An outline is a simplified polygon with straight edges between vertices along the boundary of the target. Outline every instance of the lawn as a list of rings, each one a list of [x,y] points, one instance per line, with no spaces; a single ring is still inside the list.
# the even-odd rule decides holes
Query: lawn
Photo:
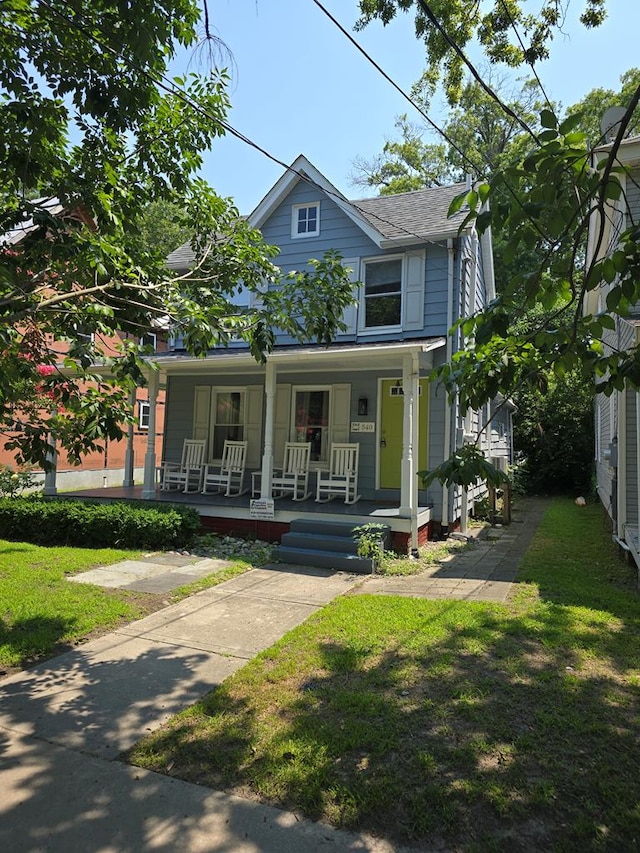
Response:
[[[139,552],[105,549],[87,549],[68,547],[45,547],[23,543],[0,540],[0,675],[3,669],[24,666],[36,659],[52,654],[100,629],[106,630],[124,621],[130,621],[149,610],[149,597],[121,591],[106,591],[90,585],[69,583],[64,576],[99,566],[137,557]]]
[[[0,677],[11,671],[58,653],[92,636],[96,636],[199,591],[227,580],[257,565],[263,565],[273,557],[271,546],[260,542],[247,543],[227,537],[203,536],[197,542],[193,552],[201,556],[219,557],[229,561],[228,566],[162,596],[117,589],[105,589],[87,584],[68,583],[67,576],[93,568],[140,557],[140,551],[68,547],[45,547],[19,542],[0,540]]]
[[[126,757],[130,762],[217,789],[223,789],[346,828],[370,832],[406,844],[457,851],[640,850],[640,599],[635,586],[636,571],[618,558],[598,506],[576,507],[572,501],[559,499],[552,503],[524,560],[520,581],[507,605],[352,595],[335,601],[250,663],[215,691],[136,746]]]

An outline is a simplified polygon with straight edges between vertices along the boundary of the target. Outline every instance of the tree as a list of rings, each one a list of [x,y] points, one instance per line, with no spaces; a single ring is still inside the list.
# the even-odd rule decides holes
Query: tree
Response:
[[[316,261],[315,272],[283,278],[274,262],[275,252],[242,218],[229,200],[220,198],[197,174],[203,154],[224,131],[228,103],[225,71],[168,79],[167,71],[178,50],[196,47],[200,12],[197,0],[169,0],[161,4],[138,0],[104,0],[97,5],[86,0],[4,0],[0,14],[0,234],[14,230],[0,255],[0,424],[20,459],[48,467],[51,432],[74,460],[99,447],[101,439],[118,439],[129,416],[127,401],[130,388],[145,381],[139,337],[160,321],[178,323],[192,353],[199,355],[233,335],[245,338],[256,358],[262,359],[274,343],[274,327],[299,338],[329,342],[350,299],[350,286],[335,254]],[[176,279],[167,275],[162,251],[149,240],[150,204],[174,211],[177,226],[188,227],[196,254],[194,274]],[[263,292],[265,281],[279,285],[250,315],[239,315],[230,298],[240,281],[246,289]],[[101,341],[115,335],[121,338],[116,355],[106,351]],[[216,44],[208,34],[201,50]]]
[[[438,83],[442,80],[449,103],[456,105],[459,101],[467,69],[463,56],[466,46],[476,38],[490,63],[501,63],[511,68],[519,68],[525,64],[531,65],[549,55],[549,46],[554,36],[563,26],[566,13],[565,6],[556,0],[541,0],[538,12],[526,12],[526,0],[493,0],[487,3],[480,3],[475,0],[367,0],[359,0],[360,17],[356,24],[356,29],[361,29],[377,18],[386,26],[400,10],[406,12],[415,8],[415,35],[426,44],[427,68],[423,77],[423,84],[432,95]],[[606,18],[606,0],[585,0],[580,18],[581,23],[587,27],[597,27]]]
[[[637,120],[640,87],[633,71],[627,79],[627,109],[612,146],[599,154],[598,169],[592,162],[591,146],[602,141],[599,135],[589,141],[579,129],[580,112],[561,120],[551,104],[540,113],[541,132],[519,121],[526,134],[526,149],[515,162],[506,162],[454,203],[451,212],[469,208],[464,224],[474,221],[480,232],[490,226],[502,244],[503,261],[511,264],[525,249],[536,262],[520,266],[504,283],[498,299],[481,313],[460,323],[460,331],[473,345],[457,354],[436,373],[450,392],[459,394],[461,406],[476,408],[498,394],[509,396],[515,389],[548,391],[551,376],[561,383],[577,371],[598,390],[608,394],[629,384],[640,388],[640,351],[607,350],[603,342],[606,331],[616,328],[616,320],[640,300],[640,235],[635,224],[621,234],[619,246],[610,257],[600,258],[608,204],[620,198],[623,190],[615,160],[621,140]],[[451,103],[459,102],[464,64],[463,51],[472,36],[477,36],[489,60],[515,67],[545,57],[560,21],[561,6],[551,0],[543,0],[538,20],[525,16],[521,0],[498,1],[489,6],[461,0],[441,2],[361,0],[361,26],[376,17],[387,23],[398,10],[416,9],[416,32],[425,38],[429,71],[426,79],[434,86],[444,67],[446,91]],[[473,447],[464,458],[449,461],[429,475],[445,482],[470,484],[486,472]],[[603,283],[610,285],[605,309],[594,315],[583,313],[586,295]],[[597,26],[605,16],[605,0],[588,1],[581,19],[586,26]],[[587,267],[583,250],[591,220],[597,223],[593,259]],[[524,311],[539,315],[540,321],[525,329],[517,329],[512,320]],[[503,103],[469,65],[469,70],[498,105]]]

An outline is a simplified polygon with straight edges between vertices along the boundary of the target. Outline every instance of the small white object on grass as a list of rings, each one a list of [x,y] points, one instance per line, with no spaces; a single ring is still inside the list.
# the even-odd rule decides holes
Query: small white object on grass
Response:
[[[575,499],[575,504],[578,506],[584,506],[586,505],[586,501],[584,497],[580,496]]]

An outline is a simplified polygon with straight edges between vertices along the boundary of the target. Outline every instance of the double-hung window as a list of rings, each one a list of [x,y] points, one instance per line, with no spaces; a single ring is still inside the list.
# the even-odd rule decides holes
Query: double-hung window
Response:
[[[320,233],[320,202],[313,202],[315,203],[292,205],[292,225],[291,234],[292,238],[296,238],[318,236]]]
[[[245,407],[245,395],[243,390],[234,390],[224,391],[220,390],[216,392],[213,413],[213,441],[212,458],[218,459],[222,458],[225,440],[240,441],[244,439]]]
[[[374,329],[400,327],[402,322],[402,280],[403,264],[402,257],[394,257],[364,262],[363,289],[363,299],[364,305],[363,328],[368,329]]]
[[[296,389],[294,399],[294,432],[295,440],[301,442],[311,442],[311,461],[326,461],[328,457],[329,434],[330,424],[330,392],[328,388],[315,388],[313,389]]]

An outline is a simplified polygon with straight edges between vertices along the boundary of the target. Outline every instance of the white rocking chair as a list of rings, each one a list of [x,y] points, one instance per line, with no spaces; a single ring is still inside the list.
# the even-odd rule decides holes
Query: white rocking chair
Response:
[[[202,494],[208,494],[210,488],[217,492],[224,491],[225,496],[239,496],[248,490],[243,488],[247,441],[236,441],[226,440],[224,443],[222,460],[220,465],[210,463],[205,466],[202,484]]]
[[[206,442],[202,440],[186,439],[183,444],[182,458],[180,462],[163,462],[160,467],[161,477],[161,490],[181,489],[186,493],[200,491],[204,464],[205,448]]]
[[[272,493],[274,498],[281,497],[286,494],[291,494],[294,501],[301,501],[309,498],[308,484],[311,443],[287,442],[285,446],[283,467],[274,470],[272,480]]]
[[[320,469],[317,473],[317,479],[316,502],[326,502],[343,495],[345,504],[354,504],[360,499],[357,490],[359,455],[360,444],[340,443],[332,443],[331,449],[329,470]]]

